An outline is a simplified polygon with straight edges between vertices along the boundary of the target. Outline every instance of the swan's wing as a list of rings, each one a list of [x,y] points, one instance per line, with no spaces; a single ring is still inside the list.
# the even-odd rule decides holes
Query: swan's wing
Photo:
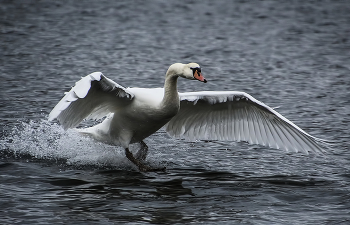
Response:
[[[134,96],[132,93],[128,92],[125,88],[104,76],[101,72],[96,72],[83,77],[80,81],[76,82],[75,86],[68,92],[64,96],[51,112],[48,119],[51,121],[57,118],[61,124],[65,129],[76,127],[84,118],[98,119],[101,118],[121,107],[130,103]]]
[[[245,141],[252,144],[258,144],[288,151],[317,152],[324,152],[318,143],[323,141],[311,136],[287,119],[268,106],[249,95],[243,92],[225,91],[227,92],[199,92],[179,93],[180,99],[180,110],[176,116],[166,125],[166,130],[171,136],[178,137],[183,137],[189,140],[199,140],[197,139],[216,140]]]

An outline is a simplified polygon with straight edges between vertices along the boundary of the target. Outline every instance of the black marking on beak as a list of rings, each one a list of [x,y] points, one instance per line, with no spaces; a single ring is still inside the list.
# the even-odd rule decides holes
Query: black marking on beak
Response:
[[[193,67],[189,68],[192,69],[193,73],[193,75],[194,79],[198,80],[202,82],[207,83],[207,80],[202,76],[201,72],[201,68],[199,67],[191,68]]]
[[[189,68],[193,71],[193,77],[196,71],[200,73],[201,73],[201,68],[199,67],[193,67]]]

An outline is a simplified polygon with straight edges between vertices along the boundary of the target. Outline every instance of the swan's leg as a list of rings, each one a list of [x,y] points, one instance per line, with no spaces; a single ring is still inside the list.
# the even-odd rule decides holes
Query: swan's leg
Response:
[[[130,152],[128,148],[125,148],[125,153],[127,158],[133,163],[137,166],[138,166],[139,170],[143,172],[152,171],[163,171],[165,170],[165,166],[164,168],[152,168],[144,164],[134,157],[132,153]]]
[[[144,141],[140,141],[142,142],[138,142],[141,144],[141,148],[139,150],[135,155],[135,157],[137,160],[141,160],[143,161],[145,160],[148,153],[148,147],[145,143]]]

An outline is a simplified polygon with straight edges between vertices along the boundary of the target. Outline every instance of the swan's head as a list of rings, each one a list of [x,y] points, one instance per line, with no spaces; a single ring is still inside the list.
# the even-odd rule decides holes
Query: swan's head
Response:
[[[181,77],[192,80],[198,80],[205,83],[208,81],[203,77],[201,70],[201,67],[196,63],[183,64],[179,63],[175,63],[169,67],[167,74],[175,74]]]

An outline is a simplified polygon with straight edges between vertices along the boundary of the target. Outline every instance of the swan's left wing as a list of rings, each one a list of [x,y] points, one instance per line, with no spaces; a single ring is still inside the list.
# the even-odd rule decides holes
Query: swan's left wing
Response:
[[[209,92],[199,92],[179,93],[180,99],[180,110],[176,116],[166,125],[166,130],[171,136],[178,137],[183,137],[189,140],[216,140],[245,141],[252,144],[258,144],[288,151],[317,152],[323,152],[322,147],[318,144],[323,141],[308,134],[300,128],[271,108],[246,93],[230,91],[222,92]]]

